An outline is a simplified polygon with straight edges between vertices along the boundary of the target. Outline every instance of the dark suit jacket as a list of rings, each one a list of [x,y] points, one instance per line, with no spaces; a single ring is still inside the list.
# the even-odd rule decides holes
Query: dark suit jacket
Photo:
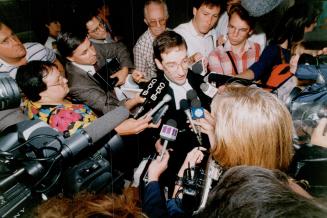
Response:
[[[168,187],[173,189],[176,175],[188,152],[194,148],[199,146],[196,136],[190,129],[189,124],[185,121],[187,121],[187,117],[184,111],[180,110],[176,110],[175,99],[174,100],[173,90],[169,87],[166,93],[170,94],[173,99],[169,103],[169,108],[167,112],[163,118],[161,123],[164,124],[166,123],[168,119],[174,119],[177,123],[177,127],[179,131],[175,142],[169,142],[168,147],[174,149],[170,154],[170,159],[168,165],[169,165],[167,170],[164,174],[162,179],[164,184],[168,185]],[[203,81],[203,77],[194,73],[190,70],[187,77],[188,81],[192,88],[196,91],[199,98],[201,102],[203,107],[208,110],[210,108],[211,98],[205,95],[200,88],[200,86]],[[209,149],[210,145],[207,135],[202,134],[203,142],[203,146]],[[151,133],[158,137],[161,128],[158,128],[156,133]],[[162,72],[158,73],[158,75],[161,79],[165,79]],[[171,193],[172,190],[168,191]]]
[[[90,75],[87,72],[76,66],[73,63],[69,62],[66,65],[66,71],[68,79],[68,83],[70,90],[70,95],[80,101],[88,105],[99,114],[103,114],[107,112],[112,110],[121,104],[117,99],[115,94],[111,91],[106,92],[102,89],[97,81]],[[105,65],[106,59],[117,57],[122,67],[132,68],[133,66],[131,61],[126,47],[121,43],[112,43],[108,44],[94,45],[97,53],[97,68],[99,69]]]

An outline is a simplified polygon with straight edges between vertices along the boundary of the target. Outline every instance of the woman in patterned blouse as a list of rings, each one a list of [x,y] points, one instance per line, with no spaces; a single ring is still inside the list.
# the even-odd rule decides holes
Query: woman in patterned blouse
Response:
[[[67,137],[84,128],[97,118],[96,114],[86,105],[77,103],[71,100],[66,97],[69,91],[67,83],[67,79],[62,76],[55,65],[49,62],[37,61],[33,61],[25,65],[20,67],[16,76],[16,80],[23,93],[25,94],[26,99],[23,104],[26,108],[29,119],[40,119],[45,122],[58,131],[63,133]]]

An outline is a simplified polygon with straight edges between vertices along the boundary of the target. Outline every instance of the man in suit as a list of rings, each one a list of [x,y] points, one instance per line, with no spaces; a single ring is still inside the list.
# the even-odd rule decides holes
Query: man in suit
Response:
[[[112,78],[116,77],[118,80],[117,85],[120,85],[124,83],[129,71],[133,68],[133,65],[126,47],[120,43],[110,43],[99,46],[92,44],[85,34],[70,33],[66,32],[61,35],[58,40],[58,48],[63,57],[65,57],[68,61],[66,65],[68,84],[70,88],[70,95],[75,98],[87,104],[88,105],[99,114],[103,114],[111,110],[121,104],[124,104],[129,109],[136,105],[138,103],[137,99],[133,99],[120,102],[117,98],[111,87],[111,90],[107,90],[101,87],[101,82],[92,76],[102,68],[106,67],[106,63],[116,57],[120,63],[121,69],[115,73],[109,76]]]
[[[203,81],[203,77],[189,70],[189,59],[187,55],[187,46],[183,37],[174,31],[165,31],[154,40],[154,55],[156,66],[159,68],[158,77],[168,81],[169,85],[167,93],[171,95],[172,99],[169,103],[169,108],[162,123],[165,123],[165,119],[172,119],[176,120],[179,131],[176,141],[168,145],[173,149],[169,162],[168,179],[168,187],[174,186],[174,181],[173,179],[182,163],[187,153],[195,147],[200,146],[195,134],[191,131],[187,122],[187,117],[183,109],[180,108],[180,101],[187,98],[187,92],[190,90],[195,90],[199,99],[201,102],[203,107],[208,109],[211,101],[200,89],[200,85]],[[203,134],[203,146],[208,148],[209,144],[207,137]],[[170,194],[173,190],[169,190]]]

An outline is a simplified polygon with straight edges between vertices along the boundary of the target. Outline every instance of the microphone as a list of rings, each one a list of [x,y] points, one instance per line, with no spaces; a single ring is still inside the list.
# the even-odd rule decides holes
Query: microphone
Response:
[[[160,132],[160,138],[165,140],[163,146],[163,148],[160,155],[160,160],[162,160],[164,154],[167,148],[168,142],[171,141],[175,141],[177,136],[178,130],[176,127],[177,127],[177,124],[175,120],[171,119],[169,119],[166,124],[163,125]]]
[[[148,116],[151,116],[152,117],[164,104],[172,100],[172,97],[168,94],[166,94],[160,102],[149,112]]]
[[[191,127],[193,131],[196,135],[198,141],[201,146],[202,144],[202,139],[200,131],[199,133],[198,131],[193,122],[193,121],[189,107],[188,101],[186,99],[182,99],[180,102],[180,107],[185,113],[191,125]]]
[[[157,78],[152,78],[154,79],[151,79],[148,85],[145,89],[143,89],[140,95],[140,96],[145,98],[145,100],[144,102],[136,112],[134,115],[135,120],[136,119],[141,115],[143,111],[152,107],[153,107],[154,102],[158,101],[156,100],[162,98],[168,86],[168,82],[166,80],[162,80]]]
[[[210,84],[206,83],[202,83],[200,86],[200,88],[204,94],[211,98],[213,98],[216,94],[218,91],[218,89]]]
[[[186,94],[188,100],[191,101],[196,98],[198,97],[196,96],[198,96],[196,91],[193,89],[189,90],[188,90]]]
[[[191,115],[193,120],[197,119],[204,118],[204,110],[199,99],[193,99],[191,102]]]
[[[93,122],[85,128],[85,134],[83,130],[81,134],[75,134],[68,138],[65,146],[61,153],[64,158],[76,156],[80,151],[89,146],[93,143],[98,141],[102,138],[109,133],[120,124],[129,117],[129,111],[125,107],[121,106],[107,113]]]
[[[252,84],[253,84],[252,80],[245,79],[236,77],[230,76],[214,73],[210,73],[208,76],[208,82],[211,83],[215,84],[216,87],[218,87],[222,85],[228,84],[233,82],[237,82],[242,84],[248,86]]]

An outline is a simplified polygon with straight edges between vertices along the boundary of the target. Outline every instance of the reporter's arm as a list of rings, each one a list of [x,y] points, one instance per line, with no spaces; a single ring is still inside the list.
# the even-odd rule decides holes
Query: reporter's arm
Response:
[[[246,79],[253,80],[255,78],[255,74],[254,73],[251,69],[248,69],[243,72],[237,75],[234,76],[236,77]]]
[[[205,155],[201,152],[206,150],[206,148],[202,147],[196,147],[188,153],[177,175],[178,178],[182,178],[184,174],[184,172],[190,165],[190,167],[194,167],[197,164],[201,163],[202,160],[204,156]],[[176,195],[182,185],[177,183],[175,186],[173,194],[173,198],[176,198]]]

